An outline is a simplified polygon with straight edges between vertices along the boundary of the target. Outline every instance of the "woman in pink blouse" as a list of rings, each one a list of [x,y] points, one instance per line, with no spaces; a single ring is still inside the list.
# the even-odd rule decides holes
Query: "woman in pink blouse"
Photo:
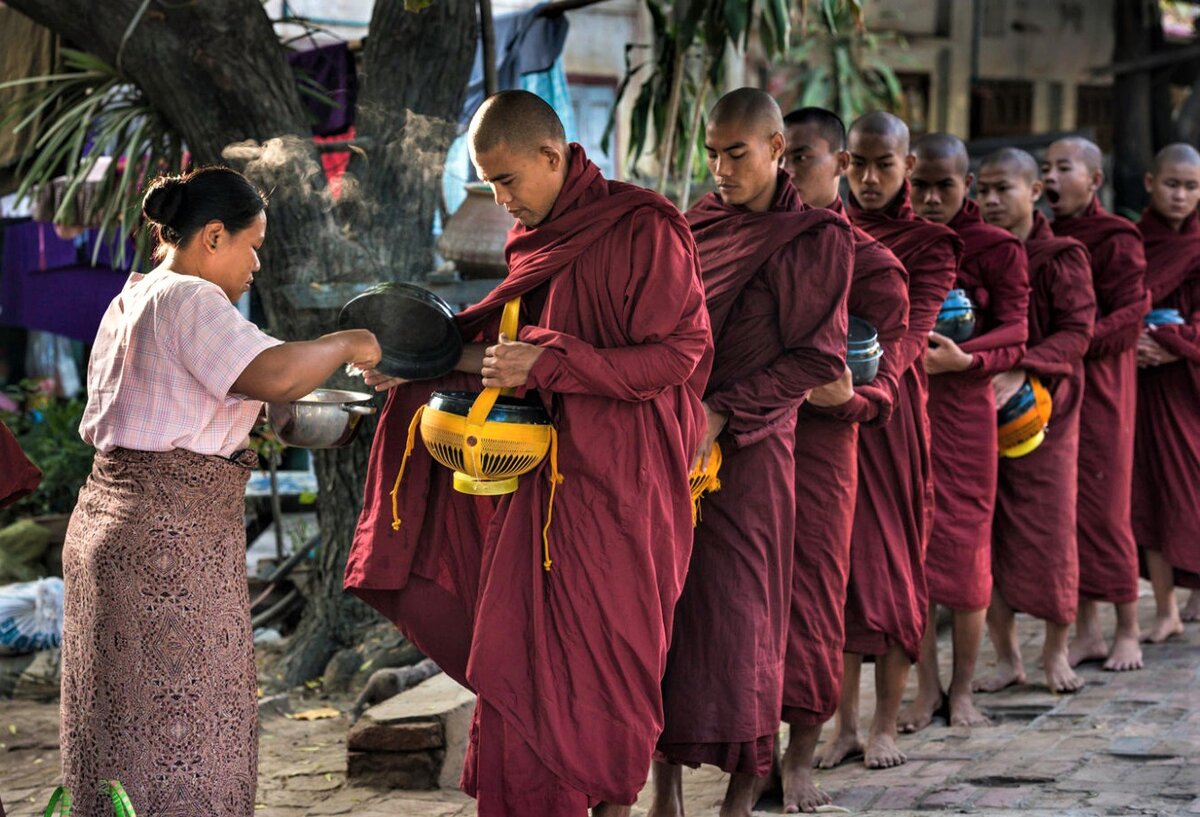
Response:
[[[62,656],[61,739],[64,784],[73,794],[76,817],[97,817],[111,810],[100,793],[99,780],[121,780],[136,808],[143,813],[249,817],[254,811],[257,764],[256,680],[244,559],[243,493],[256,457],[246,446],[263,401],[290,401],[311,391],[347,362],[368,370],[381,358],[374,335],[362,330],[331,333],[312,341],[282,344],[242,317],[233,304],[252,284],[267,226],[264,197],[244,176],[228,168],[212,167],[153,181],[146,194],[142,211],[159,241],[158,266],[148,274],[133,273],[102,319],[88,366],[88,401],[80,432],[97,450],[93,470],[79,497],[64,546],[65,610]]]

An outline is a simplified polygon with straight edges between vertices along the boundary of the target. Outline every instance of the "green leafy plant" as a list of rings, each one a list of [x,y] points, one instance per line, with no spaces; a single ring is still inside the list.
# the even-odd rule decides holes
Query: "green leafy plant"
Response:
[[[79,491],[91,471],[94,449],[80,438],[79,427],[85,405],[84,401],[77,399],[66,400],[48,395],[40,382],[28,380],[6,391],[21,409],[16,412],[0,412],[0,418],[11,430],[25,454],[44,474],[37,490],[4,511],[3,523],[25,516],[39,516],[55,514],[69,514],[74,508]]]

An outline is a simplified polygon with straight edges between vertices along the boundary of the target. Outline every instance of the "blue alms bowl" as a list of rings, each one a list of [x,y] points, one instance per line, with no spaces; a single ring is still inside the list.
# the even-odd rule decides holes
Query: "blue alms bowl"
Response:
[[[1178,309],[1170,308],[1159,308],[1151,310],[1145,317],[1144,322],[1146,326],[1184,325],[1186,321],[1181,314]]]
[[[871,383],[877,375],[883,351],[879,343],[876,329],[868,322],[854,316],[849,316],[846,363],[852,374],[853,385],[863,385]]]
[[[976,324],[976,316],[974,310],[974,305],[964,289],[951,289],[948,294],[941,308],[934,328],[936,332],[952,340],[956,343],[961,343],[967,340],[973,335]]]

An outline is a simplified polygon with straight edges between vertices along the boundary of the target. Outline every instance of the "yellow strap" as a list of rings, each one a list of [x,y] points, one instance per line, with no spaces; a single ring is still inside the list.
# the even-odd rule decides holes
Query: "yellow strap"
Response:
[[[425,407],[423,404],[417,410],[410,423],[405,450],[393,487],[390,493],[392,509],[392,528],[397,532],[402,524],[398,514],[398,503],[397,494],[409,457],[414,448],[416,436]]]
[[[557,485],[561,484],[564,479],[558,470],[557,458],[558,454],[558,437],[556,429],[552,427],[550,431],[551,436],[550,459],[551,464],[550,485],[550,494],[546,522],[543,529],[543,546],[544,558],[543,567],[546,572],[550,572],[552,566],[548,538],[548,533],[552,520],[554,500]]]

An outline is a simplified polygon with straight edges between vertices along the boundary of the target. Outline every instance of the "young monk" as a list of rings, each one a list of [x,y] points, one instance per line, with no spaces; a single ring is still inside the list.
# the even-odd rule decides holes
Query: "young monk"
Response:
[[[789,744],[781,762],[785,813],[810,812],[832,800],[813,783],[813,758],[823,724],[836,712],[841,692],[845,638],[844,615],[850,564],[851,531],[858,488],[857,448],[858,428],[886,425],[898,400],[900,344],[907,328],[907,273],[889,249],[858,228],[853,228],[855,245],[853,274],[848,300],[848,312],[875,326],[884,353],[874,382],[854,387],[854,396],[842,405],[828,406],[831,387],[816,388],[798,414],[796,433],[796,528],[782,717],[790,726]],[[785,115],[787,150],[784,166],[804,203],[845,215],[838,186],[850,163],[844,123],[832,111],[809,107]]]
[[[1056,235],[1077,238],[1089,248],[1097,309],[1094,333],[1085,361],[1085,388],[1080,420],[1077,523],[1080,570],[1080,596],[1075,635],[1068,652],[1072,667],[1089,660],[1103,660],[1105,669],[1118,672],[1142,667],[1136,604],[1138,567],[1130,513],[1134,430],[1136,409],[1137,343],[1149,302],[1144,283],[1146,264],[1140,234],[1131,222],[1105,212],[1096,194],[1104,182],[1101,150],[1087,139],[1069,137],[1050,144],[1042,165],[1045,194],[1055,217],[1051,227]],[[1118,616],[1115,637],[1110,651],[1099,620],[1098,601],[1114,603]]]
[[[1154,308],[1176,308],[1185,323],[1177,325],[1157,325],[1143,329],[1138,346],[1138,399],[1132,503],[1133,531],[1145,560],[1156,599],[1156,620],[1146,639],[1158,643],[1184,631],[1175,596],[1174,585],[1200,588],[1200,222],[1196,210],[1200,197],[1200,154],[1190,145],[1177,142],[1159,151],[1144,182],[1151,199],[1138,226],[1144,241],[1147,266],[1146,283]]]
[[[951,726],[979,726],[991,723],[973,704],[972,682],[992,589],[990,541],[997,481],[997,422],[991,376],[1009,370],[1021,357],[1026,339],[1029,292],[1026,256],[1019,240],[1005,230],[984,223],[978,205],[967,197],[973,180],[964,143],[950,134],[930,133],[914,143],[915,165],[911,177],[913,204],[919,216],[955,229],[965,245],[954,286],[967,292],[973,304],[976,322],[974,335],[960,344],[934,331],[924,358],[930,379],[929,409],[936,504],[926,563],[930,607],[923,640],[916,699],[902,717],[902,727],[913,732],[928,725],[936,712],[946,706]],[[953,668],[949,687],[944,692],[939,675],[937,633],[937,606],[950,608],[953,622]]]
[[[397,623],[422,651],[478,695],[462,788],[477,798],[480,817],[602,815],[626,815],[643,784],[662,721],[660,681],[692,542],[692,512],[687,476],[705,428],[701,399],[712,350],[695,249],[685,221],[666,199],[638,187],[605,180],[578,144],[567,144],[555,111],[531,93],[507,90],[486,100],[471,122],[468,147],[480,178],[493,185],[496,200],[517,217],[505,248],[510,274],[485,300],[456,317],[467,344],[457,375],[426,383],[399,384],[375,375],[377,387],[394,386],[374,437],[364,503],[347,569],[346,586]],[[547,408],[559,435],[557,469],[547,460],[498,502],[453,492],[450,471],[435,463],[420,444],[412,447],[392,505],[391,493],[405,453],[410,419],[432,390],[477,390],[481,386],[526,388]],[[524,301],[520,337],[496,337],[500,309],[518,295]]]
[[[1047,219],[1035,206],[1042,193],[1039,165],[1031,155],[1018,149],[1004,148],[983,159],[976,183],[978,201],[985,220],[1022,240],[1029,263],[1030,295],[1027,348],[1017,365],[993,378],[997,406],[1002,406],[1021,388],[1029,374],[1036,375],[1052,396],[1052,415],[1045,439],[1036,450],[1019,458],[1001,458],[992,545],[993,596],[987,615],[988,630],[998,658],[995,672],[974,682],[976,691],[993,692],[1026,680],[1015,623],[1015,610],[1031,614],[1046,622],[1042,658],[1047,688],[1056,693],[1076,692],[1085,682],[1072,670],[1068,658],[1069,627],[1076,614],[1079,575],[1076,530],[1077,465],[1080,409],[1084,385],[1083,358],[1092,337],[1095,309],[1089,258],[1085,247],[1074,239],[1055,237]]]
[[[860,428],[858,455],[859,481],[851,541],[851,564],[846,613],[845,671],[834,739],[821,755],[820,767],[829,768],[861,752],[868,768],[887,768],[907,761],[896,743],[898,714],[910,664],[918,658],[927,605],[923,560],[930,523],[932,491],[923,355],[939,309],[954,279],[962,242],[949,228],[918,219],[910,203],[908,177],[913,164],[907,126],[892,114],[873,112],[854,122],[849,133],[850,168],[846,171],[852,198],[847,209],[852,221],[891,249],[908,271],[909,325],[891,364],[900,375],[899,397],[889,423],[881,428]],[[876,710],[865,746],[858,738],[858,703],[859,673],[863,654],[875,657]]]
[[[703,402],[709,426],[699,453],[703,458],[718,437],[724,456],[720,491],[706,499],[684,591],[676,612],[676,630],[663,683],[666,722],[654,771],[655,795],[650,817],[682,815],[681,765],[711,764],[733,774],[721,809],[722,817],[748,817],[771,769],[780,713],[796,519],[794,446],[796,410],[814,389],[830,384],[819,399],[830,405],[842,405],[854,396],[845,365],[847,321],[846,300],[854,255],[849,224],[832,212],[805,207],[779,164],[785,150],[782,117],[775,100],[758,89],[741,88],[722,97],[710,113],[705,136],[708,164],[717,188],[686,213],[697,242],[716,349],[713,373]]]

